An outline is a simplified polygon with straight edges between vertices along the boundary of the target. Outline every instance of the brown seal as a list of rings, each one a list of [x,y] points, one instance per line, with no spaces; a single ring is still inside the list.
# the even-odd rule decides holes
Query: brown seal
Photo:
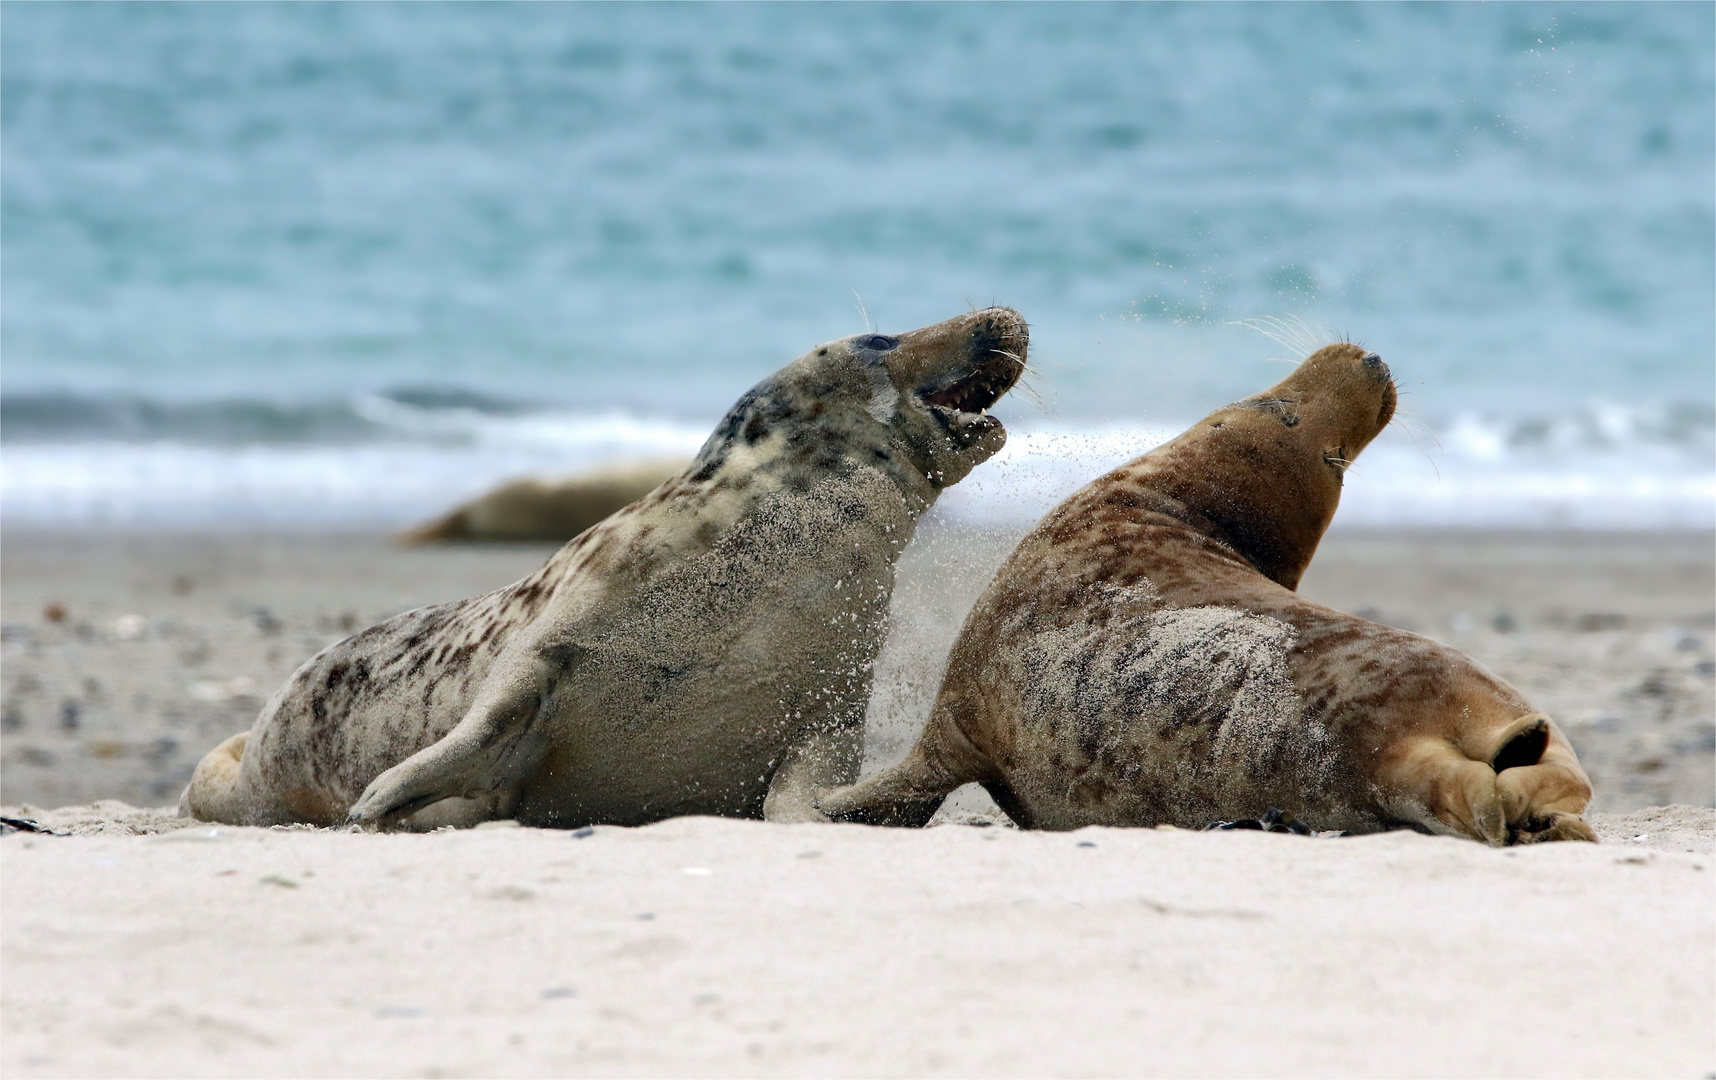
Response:
[[[524,581],[485,596],[405,613],[328,648],[304,664],[266,705],[252,729],[224,742],[201,761],[181,801],[181,812],[201,819],[256,825],[293,822],[436,826],[510,817],[531,825],[640,824],[685,813],[818,821],[814,791],[856,778],[875,655],[882,640],[897,557],[936,496],[1002,447],[1006,431],[987,411],[1023,373],[1028,329],[1016,311],[993,307],[899,336],[867,333],[816,348],[740,397],[688,467],[641,499],[579,535]]]
[[[1497,843],[1596,838],[1580,815],[1590,800],[1591,786],[1562,732],[1514,688],[1449,646],[1312,603],[1294,591],[1336,509],[1345,468],[1392,418],[1397,394],[1382,359],[1351,343],[1323,347],[1269,392],[1219,410],[1176,439],[1091,483],[1050,513],[1010,556],[966,619],[925,731],[901,764],[819,798],[818,806],[839,819],[922,825],[954,787],[980,781],[1013,819],[1029,828],[1068,829],[1091,824],[1204,826],[1218,819],[1256,818],[1278,807],[1312,828],[1364,832],[1403,826]]]

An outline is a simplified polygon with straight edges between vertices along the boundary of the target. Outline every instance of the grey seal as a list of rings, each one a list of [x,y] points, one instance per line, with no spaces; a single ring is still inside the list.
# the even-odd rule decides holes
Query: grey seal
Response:
[[[425,828],[510,817],[529,825],[641,824],[677,815],[705,814],[793,821],[826,820],[814,805],[814,790],[855,779],[875,655],[883,637],[897,558],[937,495],[1002,448],[1006,429],[987,411],[1023,374],[1029,329],[1015,310],[996,306],[897,336],[867,332],[816,348],[741,396],[685,470],[574,539],[525,580],[481,597],[409,611],[327,648],[304,664],[265,706],[251,730],[228,739],[201,761],[181,801],[181,812],[204,820],[256,825],[296,822]]]

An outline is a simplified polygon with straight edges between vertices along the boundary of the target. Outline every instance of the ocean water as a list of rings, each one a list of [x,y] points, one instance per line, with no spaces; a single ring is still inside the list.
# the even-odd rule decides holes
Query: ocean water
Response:
[[[7,526],[372,528],[404,525],[515,474],[570,472],[616,458],[692,450],[743,389],[818,342],[867,329],[910,329],[985,303],[1010,303],[1032,320],[1035,400],[1016,393],[998,409],[1015,434],[1006,452],[946,497],[941,513],[977,521],[1028,521],[1080,482],[1283,375],[1295,349],[1252,328],[1279,319],[1383,353],[1404,389],[1402,418],[1353,469],[1338,524],[1707,529],[1716,526],[1716,18],[1711,4],[1321,5],[5,4],[0,10],[0,516]]]

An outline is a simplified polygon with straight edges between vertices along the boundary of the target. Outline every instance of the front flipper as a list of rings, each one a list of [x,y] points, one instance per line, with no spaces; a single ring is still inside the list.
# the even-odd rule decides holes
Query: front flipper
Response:
[[[540,763],[550,733],[545,718],[550,713],[557,672],[541,661],[493,673],[467,715],[445,737],[382,773],[372,781],[348,813],[346,823],[364,826],[390,826],[418,810],[451,797],[475,799],[518,786]]]
[[[844,724],[832,731],[817,731],[790,750],[773,775],[763,805],[763,820],[782,823],[807,822],[826,822],[831,819],[816,806],[817,791],[851,781],[856,775],[862,756],[863,727],[861,718],[857,724]]]

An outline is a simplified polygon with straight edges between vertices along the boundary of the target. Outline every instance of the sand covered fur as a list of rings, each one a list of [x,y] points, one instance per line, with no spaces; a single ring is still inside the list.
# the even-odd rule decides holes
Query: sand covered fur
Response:
[[[1066,830],[1092,824],[1193,827],[1284,811],[1312,829],[1369,832],[1404,826],[1498,844],[1596,838],[1580,817],[1592,798],[1591,782],[1555,720],[1477,662],[1440,642],[1311,602],[1295,592],[1335,514],[1346,471],[1393,416],[1398,397],[1382,357],[1349,342],[1317,349],[1276,386],[1213,413],[1170,442],[1093,480],[1050,512],[1008,557],[965,619],[923,733],[904,758],[889,769],[818,797],[818,807],[841,820],[920,826],[961,785],[980,782],[1015,822],[1032,827]]]
[[[268,700],[252,728],[223,741],[200,762],[179,804],[190,817],[236,824],[336,823],[423,829],[497,819],[573,827],[595,822],[633,824],[694,813],[818,820],[811,792],[855,776],[873,659],[881,644],[896,560],[936,496],[1002,447],[1006,431],[987,411],[1023,373],[1029,331],[1016,311],[992,307],[898,336],[866,333],[818,347],[742,395],[686,469],[575,538],[521,582],[475,598],[409,611],[332,645],[307,662]]]

